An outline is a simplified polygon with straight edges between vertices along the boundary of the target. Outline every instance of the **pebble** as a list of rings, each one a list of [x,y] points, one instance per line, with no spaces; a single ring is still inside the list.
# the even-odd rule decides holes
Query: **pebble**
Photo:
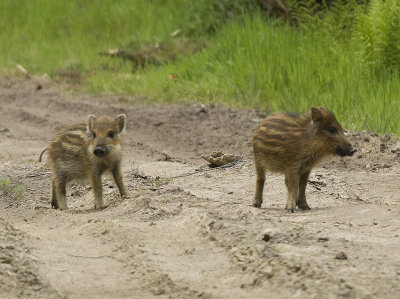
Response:
[[[271,236],[268,234],[264,234],[262,240],[265,240],[263,241],[268,242],[270,240]]]
[[[11,264],[13,259],[12,256],[7,255],[4,255],[0,256],[0,263],[9,264]]]
[[[201,113],[206,113],[204,114],[208,113],[208,110],[206,105],[202,104],[200,104],[200,108],[198,112]]]
[[[263,241],[268,242],[276,235],[278,230],[275,228],[267,228],[262,231],[263,232],[259,235],[258,239]]]
[[[342,260],[346,260],[348,259],[347,255],[343,252],[338,253],[335,257],[335,259]]]

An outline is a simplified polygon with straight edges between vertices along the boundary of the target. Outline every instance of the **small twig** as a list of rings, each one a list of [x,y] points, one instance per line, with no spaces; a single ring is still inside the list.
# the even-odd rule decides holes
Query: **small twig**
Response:
[[[92,259],[101,258],[108,258],[115,259],[121,262],[122,262],[124,261],[116,257],[109,255],[93,256],[88,256],[76,255],[68,253],[67,254],[68,256],[80,258],[94,258]]]
[[[25,176],[27,177],[37,177],[49,174],[51,174],[51,172],[49,171],[45,172],[33,174],[29,174]]]
[[[29,76],[29,72],[21,65],[20,64],[16,64],[16,68],[25,75],[28,76]]]
[[[211,171],[215,170],[228,168],[236,166],[240,162],[246,162],[246,160],[242,160],[238,159],[238,160],[232,162],[228,164],[222,166],[205,169],[200,169],[193,172],[191,172],[183,174],[177,176],[171,177],[172,179],[177,178],[184,177],[200,173],[205,172]]]

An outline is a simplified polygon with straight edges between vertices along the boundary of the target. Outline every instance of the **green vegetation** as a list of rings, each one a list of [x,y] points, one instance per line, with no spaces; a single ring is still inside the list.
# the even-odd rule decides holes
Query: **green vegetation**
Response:
[[[359,55],[360,60],[362,64],[369,68],[369,71],[373,73],[380,73],[388,70],[395,73],[399,73],[400,67],[400,0],[371,0],[370,4],[367,8],[366,13],[358,13],[358,22],[355,29],[354,39],[354,43]]]
[[[282,110],[303,112],[312,105],[323,105],[333,110],[346,128],[353,130],[366,129],[380,133],[392,132],[400,134],[399,106],[397,98],[400,93],[399,75],[400,61],[400,0],[372,0],[364,5],[353,1],[337,0],[330,8],[316,8],[314,1],[285,0],[291,14],[291,22],[268,19],[266,12],[260,12],[256,1],[211,0],[197,1],[185,0],[65,1],[39,0],[3,0],[0,4],[0,63],[2,72],[13,73],[17,63],[22,65],[31,73],[41,75],[46,74],[58,80],[65,80],[95,93],[109,92],[128,95],[139,95],[148,101],[217,103],[231,106],[256,108],[268,111]],[[116,48],[132,54],[134,59],[124,59],[98,54]]]
[[[12,181],[7,178],[0,178],[0,191],[9,196],[13,199],[16,200],[22,200],[24,199],[24,195],[25,187],[22,185],[13,183]]]

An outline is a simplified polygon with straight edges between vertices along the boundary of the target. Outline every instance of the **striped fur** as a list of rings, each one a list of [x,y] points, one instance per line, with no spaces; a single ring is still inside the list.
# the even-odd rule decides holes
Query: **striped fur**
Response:
[[[305,190],[309,174],[312,168],[322,159],[327,156],[337,154],[342,156],[351,155],[356,151],[350,144],[345,137],[343,129],[336,119],[335,115],[331,112],[322,107],[318,108],[312,107],[310,111],[304,114],[284,113],[274,113],[269,115],[259,126],[255,132],[253,138],[253,150],[256,170],[257,174],[256,193],[254,203],[254,207],[260,207],[262,203],[262,195],[265,179],[265,172],[267,169],[273,172],[283,173],[288,191],[287,209],[293,211],[296,205],[301,209],[309,209],[305,196]]]
[[[89,181],[92,185],[95,197],[95,208],[99,209],[104,207],[102,196],[102,188],[101,177],[104,172],[109,171],[111,172],[122,196],[126,196],[127,192],[123,182],[121,171],[122,149],[120,134],[124,132],[126,125],[126,115],[120,115],[115,118],[104,116],[97,118],[91,114],[88,118],[88,123],[81,123],[70,126],[61,130],[42,152],[39,159],[41,160],[43,152],[47,150],[49,155],[50,166],[52,173],[52,193],[51,204],[53,208],[67,209],[66,194],[66,184],[72,181]]]

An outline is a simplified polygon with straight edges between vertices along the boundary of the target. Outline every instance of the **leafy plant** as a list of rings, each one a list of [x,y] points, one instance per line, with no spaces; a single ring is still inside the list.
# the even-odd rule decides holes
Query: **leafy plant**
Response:
[[[400,0],[371,0],[366,10],[360,7],[358,17],[358,22],[354,32],[354,45],[357,51],[359,61],[373,74],[381,74],[382,70],[387,70],[393,73],[400,73]]]
[[[19,184],[12,183],[11,179],[5,178],[0,178],[0,187],[1,191],[15,200],[23,200],[24,198],[24,194],[25,188],[23,185]]]

